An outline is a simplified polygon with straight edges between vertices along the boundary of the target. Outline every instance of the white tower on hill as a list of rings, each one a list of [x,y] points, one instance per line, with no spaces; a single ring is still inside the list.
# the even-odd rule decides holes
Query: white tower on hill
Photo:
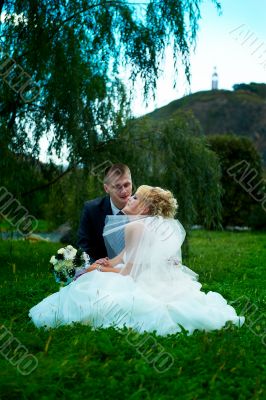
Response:
[[[216,67],[214,67],[214,71],[212,75],[212,90],[217,90],[218,88],[218,75],[216,69]]]

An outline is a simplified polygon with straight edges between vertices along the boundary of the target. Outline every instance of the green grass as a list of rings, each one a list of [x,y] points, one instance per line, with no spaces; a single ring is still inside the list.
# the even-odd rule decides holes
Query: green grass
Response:
[[[120,332],[113,329],[93,331],[90,327],[78,325],[45,331],[36,329],[27,317],[28,309],[58,288],[48,270],[49,258],[61,245],[53,243],[39,243],[33,244],[21,241],[14,242],[0,241],[0,261],[1,273],[0,290],[1,296],[0,309],[1,322],[38,360],[38,366],[30,375],[22,376],[15,367],[0,354],[0,399],[127,399],[154,399],[158,400],[175,399],[213,399],[265,399],[266,334],[265,325],[265,293],[266,233],[237,233],[197,231],[192,233],[190,240],[191,245],[188,259],[183,262],[199,274],[204,291],[213,290],[222,294],[229,302],[236,301],[234,305],[239,313],[245,308],[246,323],[239,329],[230,325],[223,330],[206,333],[197,331],[190,337],[184,333],[160,338],[154,334],[138,335],[126,330]],[[155,367],[160,344],[175,362],[164,372],[159,373]],[[151,347],[152,341],[156,341],[157,346]]]
[[[11,223],[4,219],[0,219],[0,232],[5,232],[16,231],[16,226],[12,225]],[[36,230],[34,233],[41,232],[48,232],[50,227],[50,225],[49,221],[39,219],[37,220],[38,224]]]

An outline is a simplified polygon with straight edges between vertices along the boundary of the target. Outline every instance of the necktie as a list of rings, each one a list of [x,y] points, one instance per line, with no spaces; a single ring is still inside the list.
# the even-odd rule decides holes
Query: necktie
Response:
[[[116,215],[125,215],[121,209]]]

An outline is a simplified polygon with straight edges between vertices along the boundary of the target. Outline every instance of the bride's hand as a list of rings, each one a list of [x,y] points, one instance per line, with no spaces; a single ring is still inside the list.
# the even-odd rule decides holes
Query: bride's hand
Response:
[[[112,267],[111,263],[108,257],[104,257],[106,258],[102,258],[95,261],[96,264],[99,264],[105,267],[110,267],[108,268]]]
[[[97,269],[100,265],[97,261],[96,261],[87,268],[85,273],[88,273],[93,271]]]
[[[91,272],[97,270],[101,272],[109,272],[120,273],[120,269],[112,266],[107,266],[99,264],[99,263],[97,260],[96,262],[89,266],[89,268],[85,271],[87,272]]]

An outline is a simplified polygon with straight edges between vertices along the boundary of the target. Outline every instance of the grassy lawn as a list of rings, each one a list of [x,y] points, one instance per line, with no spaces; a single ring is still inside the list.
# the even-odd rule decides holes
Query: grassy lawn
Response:
[[[14,226],[9,222],[6,220],[2,218],[1,220],[0,218],[0,232],[5,232],[16,231],[16,226]],[[49,223],[48,221],[39,219],[38,221],[37,219],[38,224],[36,229],[36,233],[39,232],[47,232],[50,230],[49,227]]]
[[[40,243],[32,244],[25,241],[0,241],[0,264],[1,272],[0,291],[1,299],[0,306],[1,312],[0,351],[3,341],[3,331],[7,332],[27,349],[28,353],[37,358],[38,366],[28,375],[21,374],[12,350],[12,342],[9,348],[0,352],[0,399],[119,399],[154,399],[158,400],[175,399],[213,399],[265,399],[266,367],[265,271],[266,263],[266,233],[238,233],[195,231],[191,234],[189,258],[183,262],[199,274],[204,291],[212,290],[221,293],[238,311],[246,316],[246,322],[241,329],[228,325],[225,329],[208,333],[196,331],[191,337],[184,333],[162,337],[151,334],[138,335],[126,330],[118,331],[111,329],[94,331],[88,326],[63,327],[48,331],[36,329],[27,316],[29,308],[59,288],[48,271],[49,258],[61,245],[54,243]],[[164,365],[158,358],[160,350],[167,355],[169,363]],[[11,350],[7,356],[2,355],[7,350]]]

